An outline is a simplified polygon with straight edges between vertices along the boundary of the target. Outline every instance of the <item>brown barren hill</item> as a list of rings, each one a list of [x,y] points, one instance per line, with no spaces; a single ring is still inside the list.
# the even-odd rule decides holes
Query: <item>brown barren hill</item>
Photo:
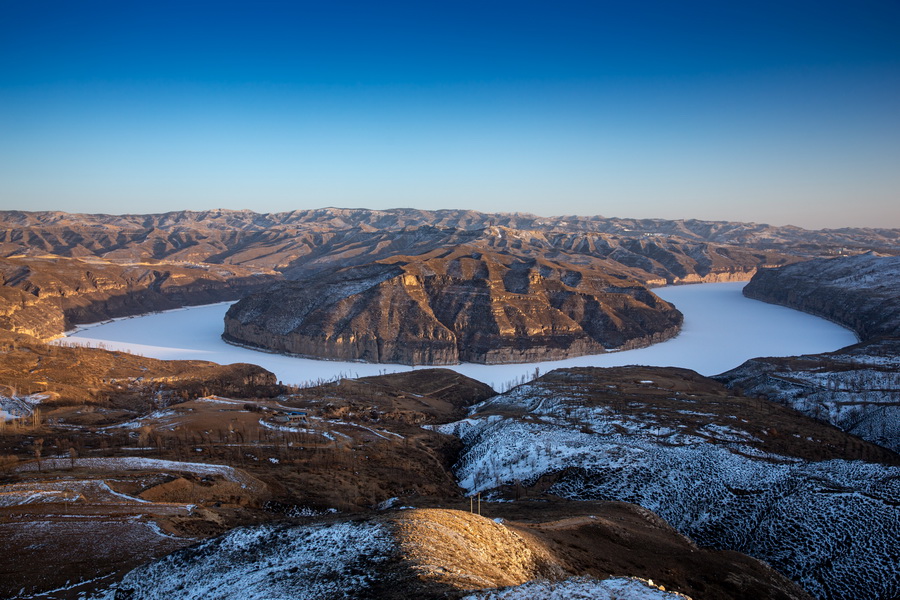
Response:
[[[284,283],[240,301],[226,313],[224,340],[291,354],[333,359],[412,364],[453,364],[461,361],[492,364],[553,360],[616,349],[639,347],[670,338],[677,333],[682,321],[681,313],[638,283],[587,267],[543,259],[527,259],[503,253],[489,253],[470,246],[460,246],[415,257],[397,257],[298,281]]]
[[[155,260],[109,260],[95,257],[71,258],[53,255],[29,256],[18,255],[0,258],[0,329],[29,335],[44,340],[58,337],[75,325],[96,322],[111,318],[236,299],[269,285],[280,278],[279,274],[266,270],[226,265],[195,264],[178,262],[168,263]]]

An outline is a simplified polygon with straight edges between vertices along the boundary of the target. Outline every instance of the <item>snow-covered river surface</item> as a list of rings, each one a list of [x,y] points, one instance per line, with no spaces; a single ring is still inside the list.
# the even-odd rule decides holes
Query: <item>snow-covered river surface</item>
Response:
[[[513,382],[532,376],[537,367],[543,373],[560,367],[643,365],[686,367],[705,375],[714,375],[735,367],[752,357],[793,355],[831,351],[857,342],[854,333],[829,321],[793,310],[745,298],[741,292],[744,282],[677,286],[655,289],[655,293],[674,304],[685,316],[683,329],[676,338],[647,348],[548,362],[506,365],[483,365],[467,363],[448,367],[484,382],[501,392]],[[233,346],[221,341],[224,315],[230,302],[126,318],[80,328],[59,341],[126,351],[153,358],[206,360],[224,364],[242,362],[258,364],[271,371],[285,384],[298,384],[341,377],[358,377],[409,370],[409,366],[314,360],[272,354]]]

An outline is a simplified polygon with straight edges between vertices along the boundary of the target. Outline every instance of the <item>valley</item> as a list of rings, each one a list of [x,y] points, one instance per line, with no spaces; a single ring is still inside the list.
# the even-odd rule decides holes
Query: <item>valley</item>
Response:
[[[810,231],[739,223],[558,217],[449,211],[325,209],[268,215],[239,210],[116,216],[2,212],[2,332],[0,336],[0,537],[8,551],[0,562],[0,596],[20,598],[292,597],[423,598],[553,597],[883,599],[900,595],[896,563],[900,461],[896,452],[896,257],[900,232],[874,229]],[[776,358],[756,357],[713,378],[669,366],[559,367],[498,389],[451,369],[407,368],[391,374],[377,363],[508,362],[555,359],[662,341],[683,325],[678,307],[649,290],[665,284],[752,279],[746,295],[828,317],[856,330],[861,343],[840,350]],[[254,364],[163,360],[109,350],[46,343],[76,324],[240,298],[218,329],[241,343],[306,355],[371,360],[377,376],[288,379]],[[304,341],[280,342],[274,329],[240,339],[265,310],[274,322],[296,319]],[[337,351],[337,340],[368,334],[378,350]],[[432,334],[423,335],[423,314],[433,316]]]
[[[511,386],[532,379],[536,370],[542,373],[558,368],[589,366],[623,366],[631,364],[668,365],[689,368],[705,375],[715,375],[755,357],[783,354],[794,355],[823,352],[857,343],[859,339],[852,331],[817,317],[775,305],[748,299],[741,294],[743,282],[722,283],[654,288],[653,293],[679,309],[685,320],[679,335],[663,342],[640,348],[534,363],[489,364],[461,363],[445,367],[490,385],[497,391],[505,391]],[[113,349],[161,359],[204,359],[221,363],[250,362],[265,367],[286,384],[303,385],[340,378],[349,378],[415,370],[422,366],[353,361],[319,360],[262,351],[225,342],[221,335],[229,303],[187,308],[81,327],[53,343]]]

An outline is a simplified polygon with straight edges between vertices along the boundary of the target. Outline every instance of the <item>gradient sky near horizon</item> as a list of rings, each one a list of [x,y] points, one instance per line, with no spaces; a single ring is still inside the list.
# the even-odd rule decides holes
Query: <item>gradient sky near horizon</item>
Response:
[[[498,2],[298,2],[165,2],[8,0],[0,2],[0,209],[133,213],[230,208],[270,212],[329,206],[380,208],[460,208],[494,212],[523,211],[546,216],[568,214],[751,221],[816,228],[849,226],[900,227],[900,1],[771,1]]]

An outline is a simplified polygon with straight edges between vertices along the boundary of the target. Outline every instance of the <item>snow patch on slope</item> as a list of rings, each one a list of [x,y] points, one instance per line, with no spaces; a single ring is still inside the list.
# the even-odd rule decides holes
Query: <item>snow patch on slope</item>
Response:
[[[690,599],[689,597],[679,593],[664,591],[641,579],[620,577],[603,580],[587,578],[574,578],[553,582],[536,580],[517,586],[494,590],[488,590],[465,596],[462,600],[531,600],[537,598],[544,600],[665,600]]]
[[[106,457],[104,458],[47,459],[37,462],[26,463],[15,467],[15,471],[30,471],[79,468],[87,468],[95,470],[145,470],[187,472],[197,475],[219,476],[239,484],[244,488],[257,488],[262,485],[259,481],[243,472],[226,465],[175,461],[140,457]]]
[[[367,589],[373,581],[374,565],[386,561],[393,546],[389,531],[381,524],[344,522],[300,527],[264,526],[234,530],[223,536],[173,554],[132,571],[117,585],[98,596],[94,600],[114,600],[117,591],[133,600],[168,600],[172,598],[183,600],[318,600],[322,598],[352,597]]]

